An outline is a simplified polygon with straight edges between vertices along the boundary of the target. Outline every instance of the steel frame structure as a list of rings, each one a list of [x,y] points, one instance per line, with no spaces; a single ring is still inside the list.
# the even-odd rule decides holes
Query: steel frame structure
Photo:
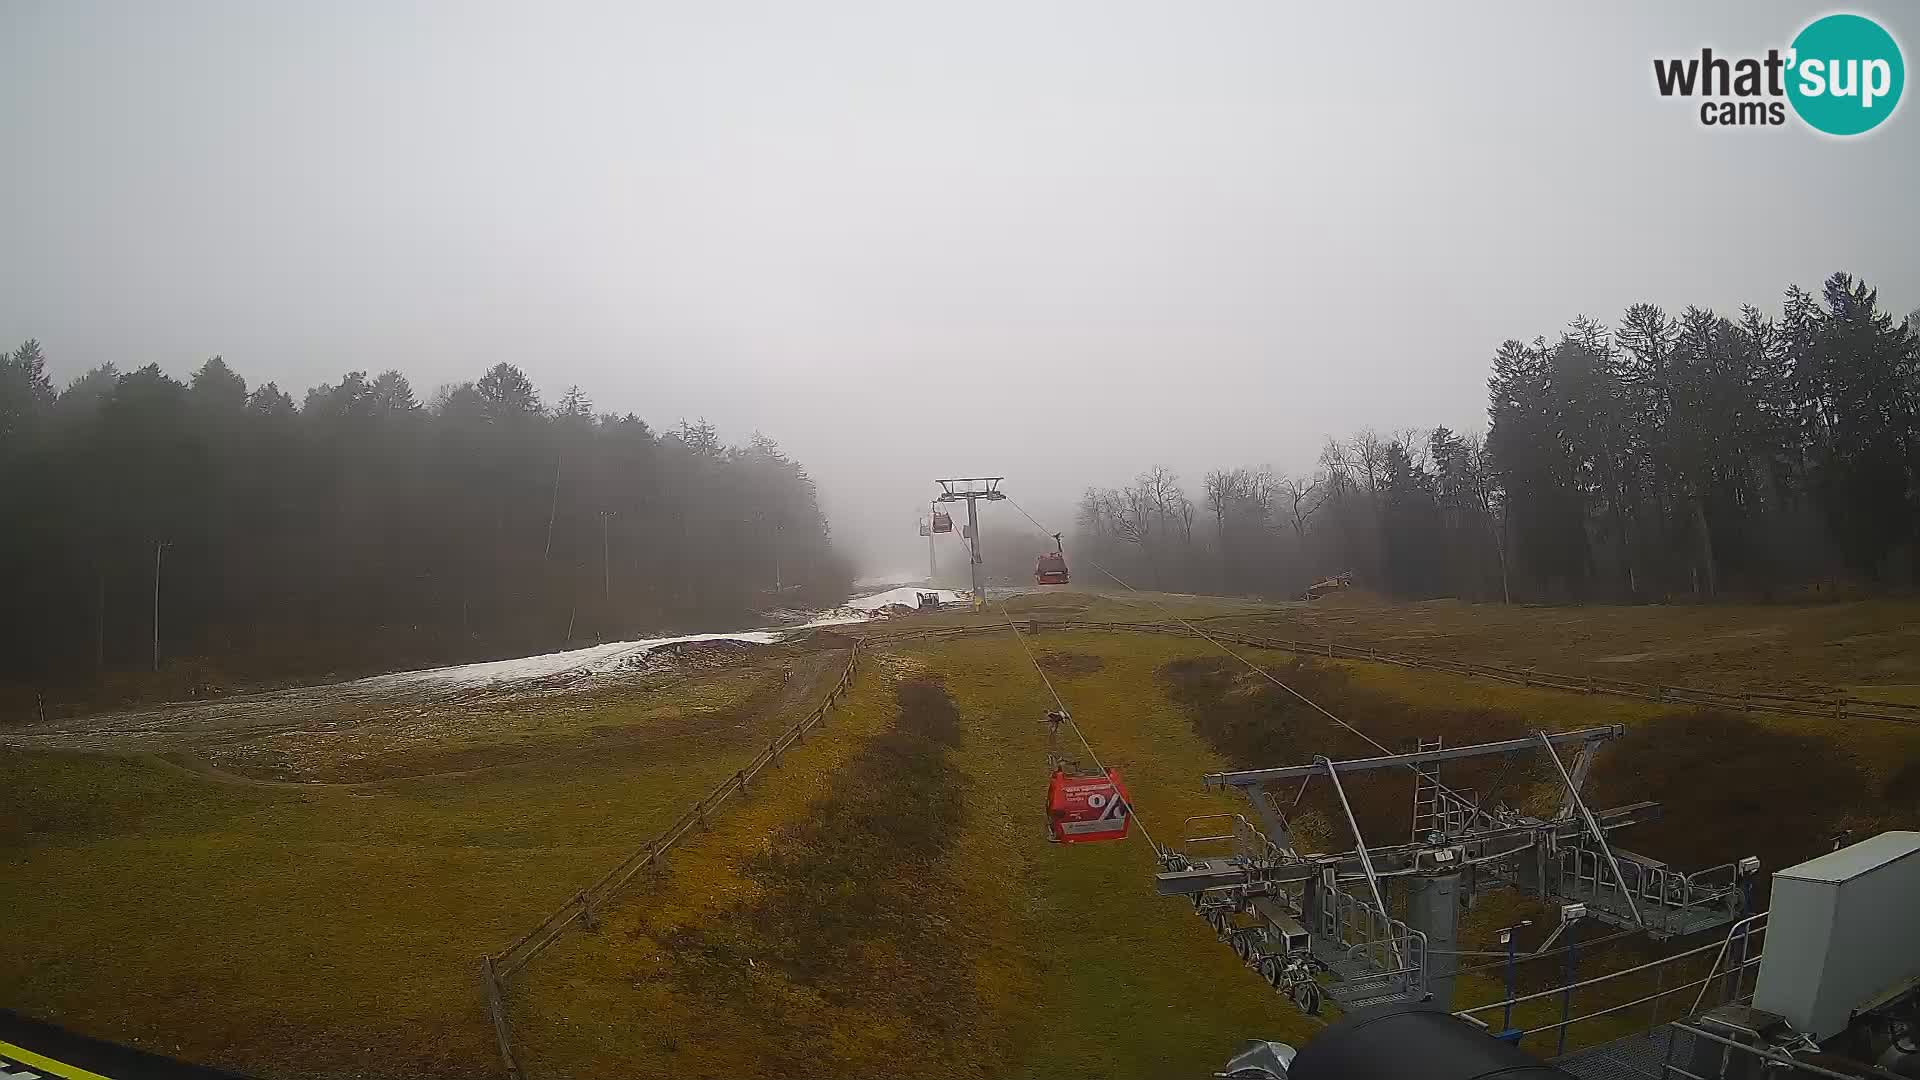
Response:
[[[1317,756],[1311,763],[1208,774],[1205,787],[1237,790],[1248,798],[1260,825],[1239,814],[1189,818],[1189,832],[1206,822],[1228,821],[1163,852],[1155,883],[1160,894],[1185,896],[1242,958],[1305,1011],[1315,1011],[1323,994],[1348,1007],[1404,1000],[1451,1001],[1458,912],[1478,891],[1514,887],[1583,917],[1661,938],[1732,924],[1745,913],[1744,871],[1732,864],[1687,876],[1654,860],[1615,848],[1609,834],[1630,825],[1659,819],[1659,803],[1644,802],[1594,811],[1580,794],[1599,747],[1625,733],[1613,725],[1450,748],[1426,739],[1415,752],[1345,760]],[[1544,819],[1452,790],[1439,780],[1441,763],[1546,750],[1565,790],[1557,813]],[[1341,777],[1396,767],[1414,772],[1414,834],[1407,843],[1371,845],[1364,838]],[[1295,805],[1316,776],[1326,778],[1355,843],[1348,851],[1307,854],[1297,850],[1286,813],[1275,803],[1273,785],[1298,782]],[[1563,747],[1575,751],[1571,768],[1559,759]],[[1390,898],[1404,901],[1404,916],[1396,917]]]
[[[1005,477],[965,477],[935,480],[943,489],[934,501],[938,503],[966,502],[968,517],[968,533],[967,542],[970,554],[970,582],[976,606],[984,600],[979,570],[982,564],[981,538],[977,514],[977,501],[1001,501],[1008,497],[997,488]]]

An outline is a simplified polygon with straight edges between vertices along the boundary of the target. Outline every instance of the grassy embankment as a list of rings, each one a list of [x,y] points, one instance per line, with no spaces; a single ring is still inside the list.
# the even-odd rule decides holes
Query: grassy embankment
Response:
[[[0,788],[10,795],[0,821],[0,909],[8,914],[0,943],[0,1005],[143,1048],[268,1076],[467,1077],[490,1074],[497,1062],[475,975],[478,956],[503,946],[671,820],[791,719],[742,707],[761,698],[770,669],[749,666],[701,676],[636,700],[609,695],[553,709],[537,700],[471,711],[463,733],[434,748],[401,740],[382,755],[313,758],[311,776],[353,775],[371,782],[350,785],[231,782],[209,778],[155,757],[8,750],[0,755]],[[477,747],[488,747],[486,768],[438,776],[417,773]]]

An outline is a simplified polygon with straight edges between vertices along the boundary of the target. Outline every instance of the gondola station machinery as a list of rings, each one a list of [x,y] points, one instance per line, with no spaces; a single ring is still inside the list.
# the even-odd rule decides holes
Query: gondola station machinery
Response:
[[[1215,1076],[1304,1080],[1576,1078],[1580,1080],[1769,1080],[1803,1077],[1920,1080],[1920,832],[1886,832],[1773,874],[1770,911],[1752,911],[1760,866],[1751,858],[1688,874],[1615,846],[1613,834],[1659,814],[1654,802],[1591,810],[1580,790],[1598,749],[1623,733],[1616,725],[1449,749],[1432,740],[1412,753],[1214,774],[1206,782],[1246,793],[1256,814],[1190,819],[1184,851],[1164,851],[1156,883],[1163,894],[1186,897],[1240,957],[1306,1012],[1317,1012],[1324,994],[1347,1014],[1297,1051],[1284,1043],[1252,1041]],[[1525,1032],[1511,1027],[1514,997],[1452,1013],[1459,913],[1476,890],[1510,888],[1557,906],[1563,919],[1549,942],[1583,919],[1660,939],[1706,938],[1647,968],[1712,954],[1708,977],[1684,984],[1686,1018],[1566,1054],[1564,1032],[1575,1016]],[[1298,852],[1274,785],[1325,782],[1359,838],[1342,777],[1400,767],[1415,774],[1411,839],[1323,855]],[[1563,786],[1559,812],[1540,818],[1444,784],[1439,767],[1447,761],[1532,751],[1550,755]],[[1535,1031],[1558,1038],[1561,1055],[1548,1065],[1529,1055],[1520,1038]],[[1655,996],[1595,1010],[1599,1017],[1662,999]],[[1555,998],[1582,982],[1518,999]],[[1571,769],[1559,760],[1561,747],[1575,751]]]

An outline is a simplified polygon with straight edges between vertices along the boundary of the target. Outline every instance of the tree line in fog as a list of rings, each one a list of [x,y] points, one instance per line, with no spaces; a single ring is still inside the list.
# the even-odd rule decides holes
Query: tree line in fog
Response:
[[[1867,284],[1836,273],[1817,296],[1791,287],[1777,316],[1747,305],[1731,316],[1692,306],[1675,315],[1651,304],[1634,304],[1610,327],[1583,315],[1556,336],[1502,342],[1493,356],[1485,437],[1440,427],[1329,438],[1314,467],[1294,474],[1256,466],[1213,470],[1192,485],[1165,468],[1148,469],[1120,488],[1087,488],[1079,504],[1074,548],[1132,581],[1169,589],[1296,595],[1321,577],[1352,571],[1357,584],[1404,598],[1455,596],[1471,600],[1639,602],[1910,588],[1920,574],[1920,311],[1898,320]]]
[[[762,435],[731,447],[705,422],[658,432],[634,415],[600,414],[577,386],[549,408],[522,370],[504,363],[422,401],[400,372],[350,373],[295,400],[271,382],[253,388],[217,356],[180,382],[152,364],[129,372],[102,365],[55,392],[38,343],[0,354],[0,649],[0,679],[32,683],[77,681],[115,670],[185,669],[188,682],[382,667],[532,652],[671,629],[745,623],[757,609],[838,603],[850,583],[805,470]]]

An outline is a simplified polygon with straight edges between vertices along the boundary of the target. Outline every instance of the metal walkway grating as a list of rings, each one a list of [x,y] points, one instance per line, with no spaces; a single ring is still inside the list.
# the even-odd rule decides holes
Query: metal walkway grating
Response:
[[[1669,1062],[1685,1067],[1694,1036],[1664,1023],[1650,1032],[1640,1032],[1580,1050],[1552,1059],[1550,1063],[1582,1080],[1663,1080],[1663,1065]]]

